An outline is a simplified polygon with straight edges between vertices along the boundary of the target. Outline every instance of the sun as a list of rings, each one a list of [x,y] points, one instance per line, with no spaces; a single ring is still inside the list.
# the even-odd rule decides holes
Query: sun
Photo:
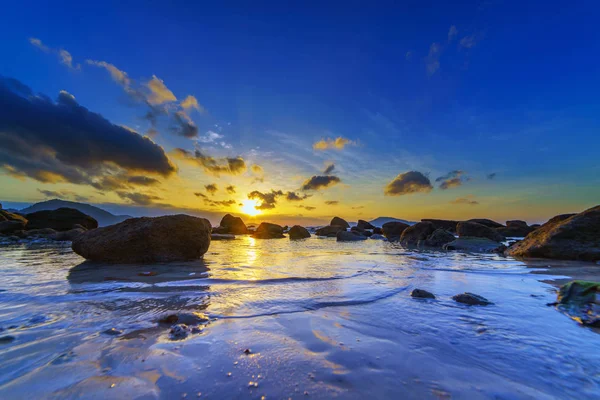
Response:
[[[259,203],[255,200],[244,200],[241,209],[244,214],[251,216],[255,216],[261,213],[261,211],[255,208],[258,204]]]

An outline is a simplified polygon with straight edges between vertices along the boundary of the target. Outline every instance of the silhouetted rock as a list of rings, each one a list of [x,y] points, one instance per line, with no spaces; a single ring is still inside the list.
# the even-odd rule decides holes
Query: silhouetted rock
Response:
[[[536,229],[528,226],[524,221],[507,221],[507,226],[493,229],[500,234],[505,237],[524,237]]]
[[[76,253],[89,260],[116,263],[148,263],[193,260],[199,258],[209,249],[211,227],[210,222],[206,219],[183,215],[174,215],[152,218],[133,218],[111,226],[95,229],[82,234],[73,241],[72,248]]]
[[[61,208],[54,210],[47,210],[35,212],[27,215],[26,217],[28,221],[27,225],[27,229],[39,229],[50,228],[59,231],[67,231],[73,229],[74,225],[78,224],[88,229],[94,229],[98,227],[97,221],[93,218],[75,209],[65,208]]]
[[[217,232],[222,233],[238,235],[247,234],[247,228],[243,220],[239,217],[235,217],[227,213],[222,219],[220,223],[220,227],[225,229],[223,232]]]
[[[498,242],[502,241],[506,238],[495,230],[489,227],[476,222],[469,221],[465,221],[458,223],[457,228],[457,233],[459,237],[476,237],[487,238]]]
[[[222,234],[212,233],[211,236],[211,241],[233,240],[235,240],[235,235],[231,234]]]
[[[565,215],[555,217],[531,233],[523,240],[513,245],[506,251],[507,255],[518,257],[531,257],[593,261],[600,260],[600,205],[578,214],[569,216]]]
[[[295,225],[289,230],[288,235],[291,240],[293,240],[309,238],[311,235],[306,228],[303,227],[298,225]]]
[[[429,222],[420,222],[406,228],[403,232],[400,238],[400,243],[404,246],[417,246],[419,243],[419,241],[424,241],[435,231],[435,227],[433,223]]]
[[[428,298],[435,299],[435,295],[425,290],[419,289],[415,289],[411,292],[411,296],[415,298]]]
[[[50,236],[51,239],[58,241],[72,241],[79,237],[81,235],[87,232],[85,229],[77,228],[66,231],[57,232],[53,235]]]
[[[373,234],[376,234],[383,235],[383,231],[382,228],[376,227],[374,228],[373,229]]]
[[[350,226],[347,221],[339,217],[335,217],[331,220],[330,225],[331,226],[340,226],[346,229],[349,228],[350,228]]]
[[[336,237],[336,236],[339,231],[345,231],[345,228],[344,228],[340,226],[326,226],[316,230],[315,234],[318,236]]]
[[[498,228],[503,227],[503,225],[499,223],[489,219],[471,219],[466,222],[473,222],[478,223],[485,226],[492,228]]]
[[[369,238],[375,240],[383,240],[386,238],[383,235],[379,234],[377,234],[373,233]]]
[[[443,229],[438,228],[422,243],[428,247],[441,247],[445,244],[453,241],[456,239],[453,234]]]
[[[13,220],[9,220],[1,222],[0,223],[0,234],[14,234],[15,232],[23,230],[25,228],[25,224],[23,221]]]
[[[338,242],[339,241],[360,241],[367,240],[368,238],[358,232],[354,231],[339,231],[336,236]]]
[[[27,219],[21,215],[4,210],[0,210],[0,222],[3,221],[19,221],[24,223],[22,224],[27,224]]]
[[[372,224],[364,220],[358,220],[357,226],[360,230],[373,229],[376,227],[372,225]]]
[[[490,301],[483,297],[469,292],[464,292],[466,293],[458,294],[451,298],[457,302],[469,305],[487,305],[494,304],[490,302]]]
[[[462,237],[457,239],[442,246],[443,249],[448,250],[455,250],[469,252],[496,253],[503,251],[506,247],[502,244],[498,242],[491,240],[487,238],[473,237]]]
[[[381,229],[383,235],[387,237],[389,241],[399,240],[401,236],[406,229],[410,227],[410,225],[401,222],[395,221],[384,223]],[[374,233],[376,233],[375,231],[374,229]]]
[[[259,239],[265,239],[284,238],[283,231],[283,227],[279,225],[265,222],[262,222],[256,230],[252,236]]]
[[[435,219],[423,219],[420,221],[425,222],[430,222],[434,224],[435,229],[441,229],[445,230],[449,232],[456,233],[456,227],[458,223],[458,221],[449,220]]]

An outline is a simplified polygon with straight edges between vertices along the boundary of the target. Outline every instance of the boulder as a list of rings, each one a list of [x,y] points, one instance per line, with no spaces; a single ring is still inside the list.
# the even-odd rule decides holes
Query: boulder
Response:
[[[505,237],[495,230],[485,225],[476,222],[467,221],[461,222],[457,225],[457,233],[459,237],[476,237],[487,238],[491,240],[499,242],[505,240]]]
[[[339,231],[336,236],[338,242],[341,241],[360,241],[367,240],[368,238],[358,232],[354,231]]]
[[[0,221],[20,221],[24,223],[25,224],[27,224],[27,219],[21,215],[4,210],[0,209]]]
[[[344,228],[340,226],[326,226],[316,230],[315,234],[318,236],[336,237],[336,236],[339,231],[345,231],[345,228]]]
[[[498,228],[493,229],[500,234],[505,237],[524,237],[536,229],[528,226],[518,226],[514,225],[512,226]]]
[[[589,261],[600,261],[600,205],[578,214],[569,216],[564,215],[555,217],[539,228],[530,233],[525,239],[514,244],[506,251],[507,255],[518,257],[531,257],[576,260]]]
[[[57,231],[67,231],[73,229],[74,225],[78,224],[88,229],[94,229],[98,227],[98,222],[93,218],[85,214],[78,210],[70,208],[60,208],[55,210],[45,210],[32,213],[27,215],[26,217],[28,221],[27,226],[27,230],[36,229],[51,228]]]
[[[374,227],[376,228],[373,228],[372,233],[373,231],[373,234],[383,235],[383,231],[382,228],[378,227]]]
[[[406,228],[403,232],[400,238],[400,243],[404,246],[417,246],[419,243],[419,241],[424,241],[435,231],[435,227],[433,223],[429,222],[420,222]]]
[[[443,250],[455,250],[468,252],[497,253],[503,251],[507,247],[498,242],[491,240],[487,238],[469,237],[462,237],[457,239],[442,246]]]
[[[559,309],[576,321],[584,325],[596,327],[600,327],[600,282],[584,281],[576,280],[578,281],[572,281],[562,286],[558,294],[557,303]]]
[[[481,224],[491,228],[498,228],[503,227],[503,225],[499,223],[489,219],[471,219],[466,222],[473,222]]]
[[[295,225],[289,230],[288,235],[291,240],[303,239],[311,237],[311,235],[306,228],[303,227],[298,225]]]
[[[438,228],[422,243],[428,247],[441,247],[447,243],[454,241],[456,239],[453,234],[444,229]]]
[[[520,220],[508,220],[510,221],[506,221],[506,227],[512,228],[510,227],[519,228],[528,228],[528,226],[527,222]]]
[[[388,238],[389,241],[395,240],[399,240],[401,236],[406,229],[410,227],[410,225],[397,221],[392,221],[390,222],[384,223],[381,229],[381,233]],[[374,229],[374,233],[377,233]]]
[[[411,293],[411,297],[418,298],[428,298],[435,299],[435,295],[425,290],[419,289],[414,289]]]
[[[373,229],[376,227],[372,225],[372,224],[364,220],[358,220],[357,226],[360,230]]]
[[[279,225],[265,222],[262,222],[256,230],[252,236],[255,238],[262,239],[284,238],[283,232],[283,228]]]
[[[456,227],[458,223],[458,221],[449,220],[433,219],[423,219],[420,221],[425,222],[430,222],[434,225],[435,229],[441,229],[454,233],[456,232]]]
[[[217,232],[220,233],[225,233],[237,235],[246,234],[248,229],[243,221],[240,217],[235,217],[227,213],[222,219],[220,223],[220,227],[225,228],[225,232]]]
[[[12,234],[25,228],[25,223],[22,221],[12,220],[8,220],[6,221],[0,222],[0,234]]]
[[[53,240],[58,241],[72,241],[74,240],[83,234],[87,232],[85,229],[77,228],[68,231],[65,231],[57,232],[53,235],[49,237],[53,239]]]
[[[339,217],[335,217],[331,220],[330,225],[331,226],[340,226],[346,229],[349,228],[350,228],[350,226],[347,221]]]
[[[470,305],[489,305],[493,303],[483,297],[469,292],[464,292],[466,293],[459,294],[452,297],[453,300],[460,303]]]
[[[73,240],[72,247],[75,252],[88,260],[115,263],[147,263],[181,261],[198,259],[208,250],[210,243],[211,226],[209,220],[185,215],[173,215],[153,218],[131,218],[117,224],[92,230],[81,235]]]
[[[212,233],[211,236],[211,241],[230,240],[235,240],[235,235],[231,234],[222,234]]]

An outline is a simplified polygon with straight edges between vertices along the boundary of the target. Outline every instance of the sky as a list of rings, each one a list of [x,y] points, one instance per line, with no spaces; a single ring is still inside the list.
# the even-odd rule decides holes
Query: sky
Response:
[[[6,205],[58,198],[95,204],[117,213],[135,215],[186,212],[215,218],[228,212],[250,220],[315,224],[339,215],[350,221],[386,216],[415,220],[423,218],[466,219],[470,218],[517,219],[540,223],[560,213],[578,212],[600,203],[600,100],[600,35],[597,25],[600,5],[593,2],[550,2],[466,1],[458,5],[447,2],[347,2],[342,6],[307,2],[295,5],[278,2],[232,2],[225,5],[190,2],[55,2],[52,7],[34,1],[4,3],[0,20],[0,201]]]

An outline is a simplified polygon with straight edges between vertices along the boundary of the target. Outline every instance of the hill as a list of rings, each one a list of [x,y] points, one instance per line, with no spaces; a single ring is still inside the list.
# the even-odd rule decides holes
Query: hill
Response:
[[[98,221],[99,226],[105,226],[115,224],[132,217],[127,215],[114,215],[100,208],[88,204],[55,199],[51,200],[40,202],[19,211],[22,215],[44,210],[53,210],[64,207],[76,209],[92,217]]]
[[[380,227],[384,224],[388,222],[401,222],[409,225],[413,225],[416,223],[414,222],[396,218],[388,217],[379,217],[375,219],[370,221],[369,221],[373,226]]]

